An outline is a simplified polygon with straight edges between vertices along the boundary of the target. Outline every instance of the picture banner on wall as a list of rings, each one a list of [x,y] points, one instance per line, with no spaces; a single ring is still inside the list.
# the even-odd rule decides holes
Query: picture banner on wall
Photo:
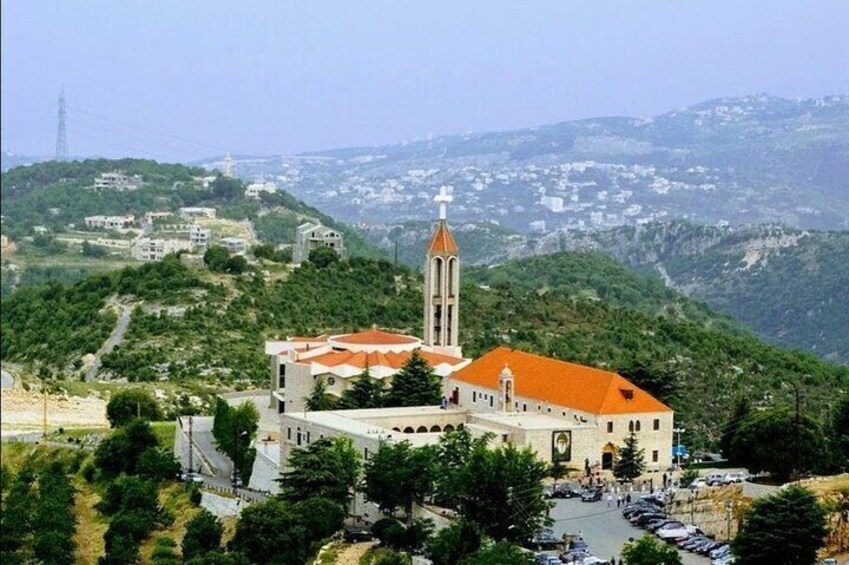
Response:
[[[572,432],[568,430],[561,431],[552,431],[552,462],[567,462],[571,461],[572,443]]]

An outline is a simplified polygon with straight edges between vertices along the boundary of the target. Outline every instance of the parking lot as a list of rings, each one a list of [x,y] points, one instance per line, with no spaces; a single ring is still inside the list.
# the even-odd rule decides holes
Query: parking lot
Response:
[[[622,547],[632,537],[636,539],[646,534],[642,529],[632,526],[621,514],[621,510],[614,504],[608,508],[606,501],[592,502],[582,502],[578,499],[556,499],[550,516],[554,521],[552,528],[558,537],[566,533],[576,534],[580,532],[595,556],[604,559],[609,559],[615,556],[618,564]],[[710,559],[681,550],[682,560],[685,565],[709,565]]]

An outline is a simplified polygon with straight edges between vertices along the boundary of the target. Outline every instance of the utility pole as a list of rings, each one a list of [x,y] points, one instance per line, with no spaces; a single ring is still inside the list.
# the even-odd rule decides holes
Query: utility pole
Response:
[[[690,496],[690,524],[694,524],[694,510],[696,497],[696,493],[692,492]]]
[[[43,437],[46,438],[48,430],[48,396],[47,385],[44,381],[42,385],[43,387]]]
[[[799,385],[794,383],[795,401],[794,436],[794,449],[795,453],[794,462],[794,480],[798,483],[800,475],[800,426],[800,409],[801,397]]]
[[[194,472],[193,469],[193,432],[192,430],[193,420],[192,416],[189,416],[188,421],[189,430],[188,434],[189,440],[188,470],[187,476]]]
[[[58,120],[57,135],[55,153],[55,161],[62,161],[66,159],[67,155],[66,124],[66,111],[65,104],[64,85],[62,85],[60,92],[58,106]]]
[[[730,500],[726,500],[725,505],[727,516],[727,534],[726,538],[729,542],[731,539],[731,524],[733,513],[733,502]]]

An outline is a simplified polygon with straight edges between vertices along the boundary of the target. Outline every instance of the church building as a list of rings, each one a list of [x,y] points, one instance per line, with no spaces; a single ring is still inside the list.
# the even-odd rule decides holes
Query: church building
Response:
[[[266,342],[265,352],[271,357],[269,404],[260,408],[273,415],[274,429],[260,431],[266,441],[257,446],[257,458],[250,486],[275,492],[278,472],[284,468],[292,451],[324,437],[348,436],[366,461],[385,442],[409,442],[414,446],[436,444],[443,432],[463,427],[476,436],[490,434],[494,442],[531,447],[543,461],[577,469],[611,470],[625,439],[633,432],[644,450],[647,473],[661,473],[672,464],[673,412],[669,407],[618,374],[505,347],[498,347],[474,360],[463,358],[460,343],[460,301],[459,250],[447,223],[446,206],[452,199],[443,188],[435,200],[440,206],[439,218],[428,246],[424,275],[423,339],[376,329],[341,335],[291,338]],[[443,380],[444,402],[438,406],[309,412],[305,402],[319,380],[324,381],[327,393],[338,398],[367,367],[371,377],[388,384],[409,358],[416,350]]]

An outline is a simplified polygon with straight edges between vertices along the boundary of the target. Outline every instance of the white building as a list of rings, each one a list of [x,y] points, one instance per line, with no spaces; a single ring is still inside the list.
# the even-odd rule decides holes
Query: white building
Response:
[[[266,182],[262,183],[256,182],[248,185],[245,190],[245,197],[251,199],[259,199],[260,193],[264,192],[269,193],[273,193],[277,192],[278,188],[273,182]]]
[[[189,241],[193,250],[204,249],[208,248],[210,237],[210,230],[202,227],[196,224],[192,224],[189,228]]]
[[[94,229],[100,229],[113,230],[126,229],[132,226],[135,220],[134,215],[130,214],[122,216],[93,216],[85,217],[85,224],[87,228]]]
[[[247,245],[245,239],[234,237],[226,237],[219,241],[220,245],[224,247],[232,255],[244,255],[246,251]]]
[[[102,173],[94,182],[93,189],[98,192],[106,190],[113,191],[130,191],[138,189],[142,183],[142,178],[138,175],[129,176],[119,171],[112,171],[114,172]]]
[[[179,216],[185,219],[200,218],[207,218],[214,219],[217,213],[215,208],[207,207],[181,207],[179,210]]]
[[[321,247],[327,247],[333,249],[340,257],[344,257],[345,251],[343,234],[334,229],[329,228],[320,224],[308,222],[296,228],[295,243],[293,247],[293,262],[298,264],[309,259],[309,255],[312,250]]]
[[[540,200],[540,205],[547,208],[553,212],[558,213],[563,212],[563,198],[555,196],[543,196]]]
[[[145,213],[144,220],[146,224],[152,224],[156,220],[164,219],[173,216],[173,213],[168,211],[156,211],[154,212],[149,212]]]
[[[143,261],[157,261],[161,260],[168,254],[183,250],[190,251],[191,247],[189,240],[173,239],[147,238],[139,238],[134,241],[130,251],[133,258]]]

